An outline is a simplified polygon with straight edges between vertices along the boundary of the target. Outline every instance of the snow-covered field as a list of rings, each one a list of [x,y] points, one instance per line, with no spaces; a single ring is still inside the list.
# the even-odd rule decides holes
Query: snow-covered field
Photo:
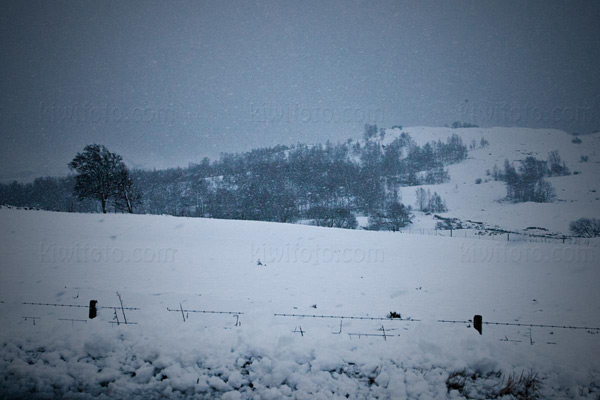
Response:
[[[179,397],[184,398],[424,398],[483,398],[498,390],[508,374],[535,371],[541,381],[540,398],[597,398],[600,394],[600,335],[597,331],[484,325],[482,336],[466,324],[441,323],[437,320],[467,320],[480,313],[485,321],[600,327],[600,248],[592,246],[492,241],[379,232],[340,230],[299,225],[154,216],[75,214],[3,209],[0,213],[0,386],[2,397],[139,398]],[[119,306],[118,291],[127,307],[141,308],[124,312],[130,325],[112,324],[115,311],[101,307],[99,318],[87,320],[88,309],[21,304],[25,302],[86,305],[94,298],[100,307]],[[347,320],[273,316],[277,313],[383,317],[392,310],[419,321]],[[450,372],[463,370],[477,377],[472,387],[449,391],[446,382]],[[178,308],[238,312],[240,316],[167,311]],[[381,335],[384,326],[387,340],[380,336],[352,336],[348,333]]]
[[[510,128],[472,128],[458,129],[427,127],[408,127],[403,130],[397,129],[387,129],[383,144],[389,143],[403,131],[409,133],[418,145],[423,145],[430,141],[444,140],[453,134],[459,135],[467,146],[475,139],[478,147],[469,151],[469,159],[449,167],[450,182],[439,185],[424,185],[423,188],[438,192],[447,203],[449,211],[447,216],[478,221],[512,230],[522,230],[528,227],[539,227],[564,234],[569,234],[569,222],[582,217],[600,217],[600,133],[580,136],[582,143],[572,143],[573,136],[559,130],[550,129]],[[530,155],[545,161],[550,151],[558,150],[561,157],[573,174],[568,176],[546,178],[556,189],[557,199],[551,203],[525,203],[513,204],[502,201],[506,194],[505,184],[486,175],[487,169],[491,172],[495,165],[502,170],[506,158],[518,167],[518,162]],[[401,191],[402,201],[414,207],[416,187],[402,187]],[[426,218],[414,225],[412,229],[424,228],[433,229],[436,223]],[[485,138],[489,143],[487,147],[479,148],[480,138]],[[588,156],[588,162],[582,162],[581,156]],[[476,178],[481,178],[483,183],[475,184]]]

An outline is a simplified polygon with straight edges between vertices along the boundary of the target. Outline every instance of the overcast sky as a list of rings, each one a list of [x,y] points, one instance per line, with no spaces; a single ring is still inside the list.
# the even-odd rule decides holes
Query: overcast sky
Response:
[[[64,175],[70,159],[88,143],[100,143],[123,156],[131,167],[158,168],[185,166],[206,156],[216,158],[222,152],[235,152],[279,144],[334,141],[360,137],[365,122],[383,127],[423,125],[439,127],[459,119],[485,126],[551,127],[584,133],[600,129],[600,2],[453,1],[417,2],[381,1],[189,1],[4,1],[0,3],[1,96],[0,103],[0,179],[30,180],[42,175]]]

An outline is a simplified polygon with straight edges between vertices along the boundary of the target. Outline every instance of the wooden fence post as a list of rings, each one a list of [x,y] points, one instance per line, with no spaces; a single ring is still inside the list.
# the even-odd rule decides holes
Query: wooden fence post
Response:
[[[97,315],[97,311],[96,307],[97,301],[95,300],[90,300],[89,309],[89,319],[94,319]]]
[[[473,327],[478,331],[481,336],[482,334],[482,316],[480,315],[474,315],[473,320]]]

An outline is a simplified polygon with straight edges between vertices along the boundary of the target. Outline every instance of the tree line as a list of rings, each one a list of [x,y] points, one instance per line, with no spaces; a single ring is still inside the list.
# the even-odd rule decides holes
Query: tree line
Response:
[[[352,219],[355,213],[371,216],[373,228],[396,230],[402,223],[410,223],[410,207],[402,205],[398,192],[399,187],[441,183],[450,180],[446,166],[464,160],[467,156],[467,147],[458,135],[453,135],[445,141],[438,140],[418,146],[406,131],[384,145],[385,131],[368,124],[365,128],[365,140],[308,145],[301,143],[291,146],[278,146],[256,149],[243,153],[223,153],[218,160],[205,159],[188,167],[159,170],[129,170],[118,155],[99,145],[89,145],[68,165],[75,174],[59,178],[39,178],[28,184],[14,182],[0,185],[0,203],[51,210],[78,212],[126,212],[285,222],[293,222],[299,219],[309,219],[322,226],[356,227]],[[439,207],[441,199],[434,198],[433,204]]]

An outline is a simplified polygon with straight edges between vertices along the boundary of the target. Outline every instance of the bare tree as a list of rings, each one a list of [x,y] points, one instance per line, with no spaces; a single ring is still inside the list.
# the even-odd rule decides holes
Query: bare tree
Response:
[[[416,205],[420,211],[424,211],[427,207],[428,203],[428,199],[427,192],[422,188],[418,188],[416,191]]]
[[[141,197],[139,193],[136,189],[128,169],[124,163],[120,162],[116,169],[114,177],[114,190],[113,194],[116,208],[127,211],[129,213],[133,213],[134,208],[140,201]]]

